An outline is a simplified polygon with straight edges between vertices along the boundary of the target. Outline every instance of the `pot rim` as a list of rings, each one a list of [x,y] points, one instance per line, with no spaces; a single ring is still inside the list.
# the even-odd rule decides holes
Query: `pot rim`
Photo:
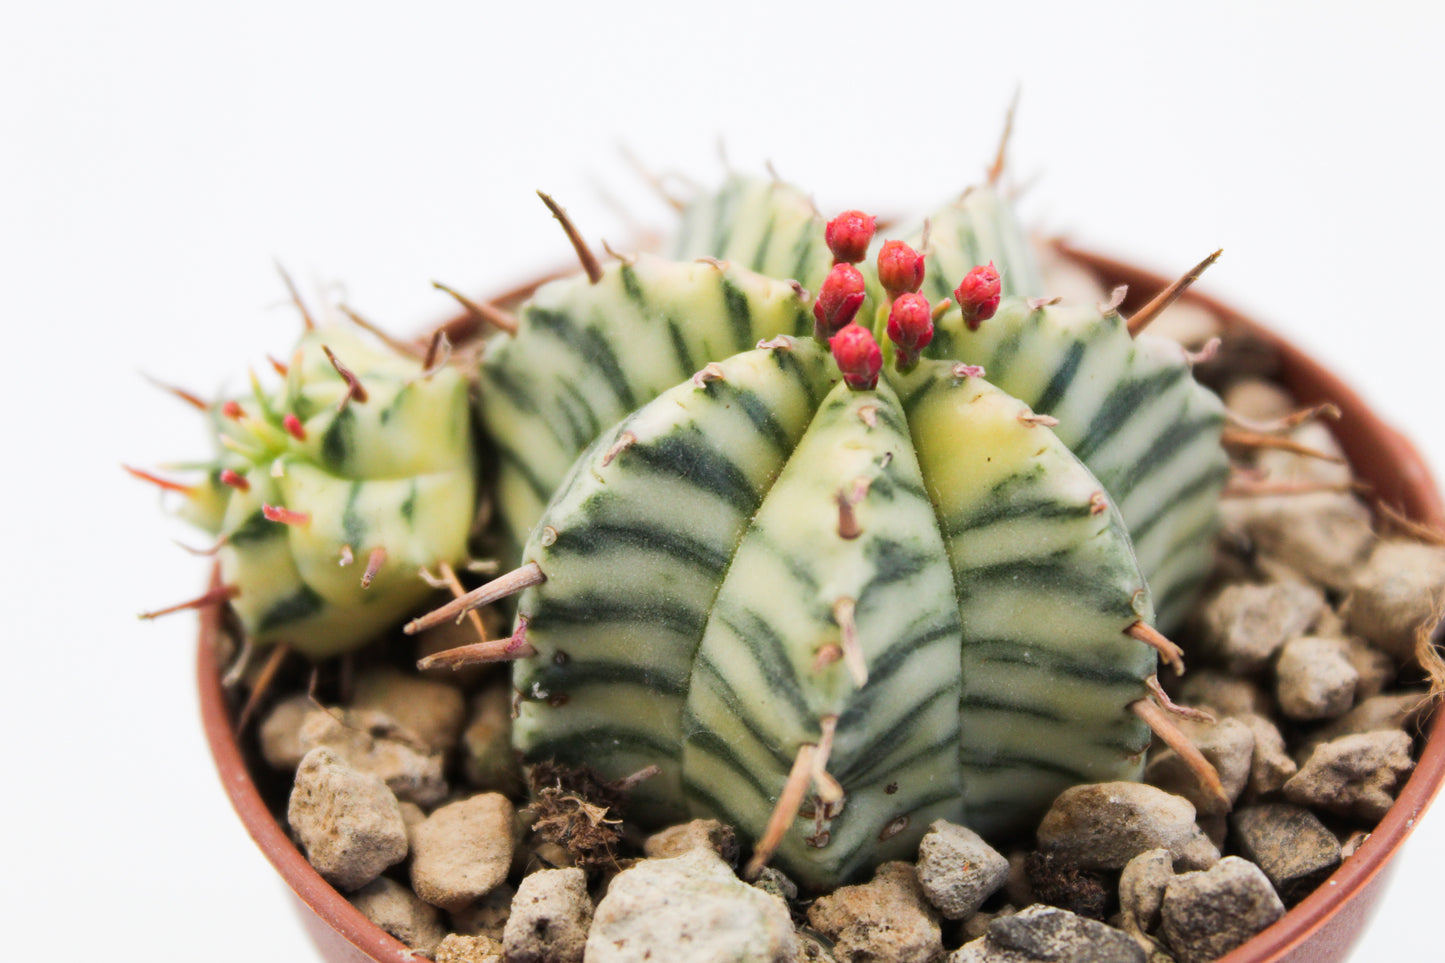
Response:
[[[203,729],[226,794],[250,836],[300,901],[358,952],[357,960],[373,959],[385,963],[415,963],[414,952],[370,921],[309,864],[262,798],[248,768],[233,724],[231,707],[221,685],[217,651],[223,613],[216,606],[201,611],[197,671]],[[1376,485],[1375,499],[1395,505],[1413,520],[1445,528],[1445,504],[1427,466],[1409,441],[1372,412],[1358,394],[1299,348],[1228,305],[1191,290],[1184,298],[1216,313],[1231,333],[1245,333],[1279,350],[1284,383],[1305,403],[1328,400],[1339,406],[1346,417],[1332,428],[1354,468]],[[1404,788],[1375,830],[1336,871],[1278,921],[1216,963],[1280,963],[1307,943],[1350,902],[1359,897],[1385,868],[1445,781],[1445,712],[1435,712],[1428,726],[1424,749]],[[1055,242],[1060,253],[1097,274],[1141,292],[1157,290],[1169,283],[1159,275],[1064,242]],[[534,283],[519,286],[494,299],[498,304],[521,300],[555,274]],[[473,325],[465,319],[453,320],[445,326],[459,336]],[[1397,472],[1378,481],[1371,475],[1387,465]]]

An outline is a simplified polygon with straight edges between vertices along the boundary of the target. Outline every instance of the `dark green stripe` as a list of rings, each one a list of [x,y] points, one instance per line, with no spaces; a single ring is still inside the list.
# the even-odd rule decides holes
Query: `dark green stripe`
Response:
[[[1038,413],[1051,414],[1066,394],[1078,372],[1085,353],[1085,344],[1080,341],[1074,341],[1067,350],[1064,357],[1055,370],[1043,392],[1031,407]]]
[[[418,488],[415,478],[409,482],[408,493],[406,497],[401,504],[399,509],[403,520],[410,524],[414,521],[415,510],[417,506]]]
[[[356,481],[351,484],[341,519],[344,543],[359,548],[365,538],[365,522],[357,511],[357,503],[362,490],[362,482]]]
[[[495,363],[482,365],[481,371],[488,391],[496,391],[504,395],[516,410],[525,414],[540,414],[536,398],[531,390],[520,385],[515,381],[513,372],[502,363],[507,357],[504,353],[502,359]]]
[[[262,511],[257,510],[240,523],[235,529],[225,535],[226,545],[236,548],[284,535],[285,525],[266,519]]]
[[[786,642],[763,617],[750,609],[716,604],[711,617],[728,629],[743,643],[762,670],[761,675],[772,682],[770,691],[784,700],[801,719],[811,717],[811,710],[801,695],[801,684],[789,655]]]
[[[1135,545],[1140,544],[1161,521],[1175,513],[1181,506],[1202,493],[1224,482],[1230,472],[1228,463],[1210,465],[1192,480],[1170,493],[1169,499],[1160,503],[1152,513],[1130,528],[1130,534]]]
[[[655,667],[645,662],[624,662],[573,656],[561,665],[554,663],[539,664],[529,676],[529,685],[534,684],[551,693],[562,692],[575,693],[590,686],[634,686],[652,694],[680,699],[688,693],[688,682],[657,671]],[[619,699],[627,698],[619,693]]]
[[[643,470],[677,477],[704,491],[714,494],[743,513],[750,515],[756,510],[759,497],[746,475],[716,447],[697,425],[688,425],[650,443],[635,445],[629,449],[629,470]]]
[[[678,363],[679,371],[690,372],[698,370],[700,366],[696,363],[689,347],[686,342],[681,327],[676,319],[669,317],[666,322],[673,351]]]
[[[320,453],[321,463],[330,471],[337,474],[346,474],[345,468],[353,442],[355,416],[349,405],[336,414],[322,437]]]
[[[665,628],[684,638],[694,639],[700,636],[706,623],[706,614],[659,595],[649,586],[635,586],[641,597],[620,597],[614,594],[600,594],[589,589],[564,598],[560,593],[548,592],[531,618],[529,628],[535,632],[555,631],[578,626],[591,626],[616,623],[645,624]]]
[[[1110,477],[1107,487],[1117,500],[1122,501],[1146,478],[1166,465],[1183,450],[1197,441],[1207,432],[1219,429],[1222,425],[1222,418],[1212,414],[1186,423],[1169,426],[1139,455],[1128,460],[1124,473]],[[1221,462],[1226,459],[1221,449],[1218,456]]]
[[[1048,556],[994,563],[974,568],[961,568],[957,574],[960,593],[960,603],[966,605],[968,598],[1005,588],[1022,589],[1052,598],[1068,594],[1091,605],[1096,612],[1126,616],[1134,615],[1127,592],[1120,592],[1114,571],[1098,566],[1083,567],[1068,560],[1072,552],[1065,551]]]
[[[619,268],[619,274],[625,294],[637,307],[641,311],[645,311],[646,307],[645,295],[633,265],[623,262]]]
[[[761,745],[774,745],[778,740],[778,731],[769,729],[744,709],[745,704],[738,695],[736,690],[713,661],[703,653],[699,653],[694,663],[694,688],[700,683],[706,684],[727,706],[730,712]],[[696,711],[689,704],[688,713],[691,718],[696,718]],[[792,723],[797,726],[802,719],[793,719]],[[707,676],[705,681],[697,676]],[[702,725],[700,720],[697,725]]]
[[[930,706],[944,698],[951,700],[958,695],[959,678],[955,676],[947,679],[922,698],[912,700],[913,706],[885,730],[877,733],[866,743],[850,753],[851,761],[831,771],[843,784],[851,784],[867,777],[882,765],[888,765],[890,772],[897,771],[894,758],[895,751],[919,733],[918,719]],[[850,705],[839,718],[838,730],[845,731],[857,726],[869,727],[868,720],[853,712]],[[937,742],[930,744],[930,751],[938,751],[939,746],[953,746],[960,736],[956,730],[941,736]]]
[[[538,742],[525,749],[526,761],[533,762],[552,759],[576,765],[596,766],[597,757],[614,752],[630,751],[643,756],[656,755],[666,759],[677,759],[681,752],[677,745],[661,741],[651,734],[609,726],[594,726],[583,729],[573,729]],[[565,708],[552,711],[565,712]]]
[[[559,529],[556,540],[549,550],[553,558],[568,553],[591,557],[618,552],[621,548],[668,556],[680,563],[711,573],[722,573],[732,556],[716,546],[692,537],[685,532],[666,527],[665,524],[687,524],[688,518],[670,518],[654,524],[589,521]]]
[[[317,614],[324,609],[325,603],[321,596],[308,586],[303,584],[294,593],[277,601],[260,618],[256,629],[257,633],[265,633]]]
[[[758,774],[725,742],[713,731],[706,729],[690,731],[687,738],[689,751],[704,753],[716,762],[722,764],[740,780],[750,786],[764,799],[776,798]],[[689,781],[690,767],[684,766],[684,781]],[[781,766],[785,772],[790,762]],[[763,743],[763,747],[769,747],[769,743]],[[735,791],[736,786],[729,786],[730,789]]]
[[[622,410],[631,411],[639,406],[630,383],[611,344],[596,327],[580,328],[564,313],[534,306],[527,309],[527,316],[533,327],[540,332],[547,332],[582,359],[586,367],[599,373],[617,399]]]
[[[553,493],[552,487],[542,480],[531,464],[525,461],[511,448],[493,439],[492,444],[498,459],[520,476],[527,486],[543,504],[549,502]]]
[[[1026,498],[1022,500],[1006,501],[997,497],[1000,493],[996,490],[993,497],[978,511],[945,520],[944,539],[950,541],[969,532],[999,524],[1027,520],[1069,520],[1090,517],[1093,508],[1088,504],[1073,503],[1041,498]]]
[[[1061,724],[1071,721],[1053,710],[1040,706],[1021,703],[994,696],[966,692],[960,702],[965,718],[969,709],[994,711],[1014,715],[1021,715]]]
[[[732,282],[725,273],[719,271],[718,276],[720,289],[723,297],[729,322],[733,332],[735,351],[742,352],[753,348],[751,307],[747,295]]]
[[[1088,463],[1092,454],[1108,442],[1132,416],[1148,403],[1155,400],[1188,375],[1187,369],[1180,366],[1167,368],[1152,375],[1119,383],[1110,391],[1084,437],[1072,447],[1076,456]]]
[[[770,246],[775,232],[777,216],[774,212],[769,217],[751,265],[753,271],[762,274],[766,273],[765,269]]]
[[[966,751],[960,753],[960,763],[964,766],[987,772],[1023,769],[1040,771],[1064,776],[1075,782],[1089,782],[1095,780],[1095,773],[1085,769],[1078,769],[1055,761],[1033,756],[1020,754],[976,753]]]
[[[1139,686],[1142,679],[1136,674],[1117,667],[1112,662],[1100,661],[1090,662],[1072,658],[1057,652],[1044,649],[1037,645],[1011,640],[990,639],[982,640],[975,639],[969,641],[966,658],[987,663],[1024,666],[1031,671],[1056,677],[1063,683],[1079,680],[1086,680],[1106,685]]]

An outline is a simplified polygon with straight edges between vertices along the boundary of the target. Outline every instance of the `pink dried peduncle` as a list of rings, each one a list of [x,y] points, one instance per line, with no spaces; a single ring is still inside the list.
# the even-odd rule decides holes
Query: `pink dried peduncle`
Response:
[[[298,417],[293,413],[289,413],[283,417],[282,423],[283,427],[293,438],[299,441],[305,441],[307,437],[306,429]]]
[[[224,469],[220,474],[219,479],[223,484],[242,492],[248,492],[251,486],[246,477],[231,469]]]
[[[876,218],[855,209],[843,212],[827,223],[825,230],[825,241],[833,255],[835,264],[855,264],[864,260],[876,229]]]
[[[238,401],[233,399],[223,403],[220,410],[223,416],[232,420],[241,420],[245,415],[244,410]]]
[[[291,510],[284,507],[263,504],[262,509],[263,516],[268,520],[294,526],[304,526],[310,523],[311,513]]]
[[[965,323],[970,330],[977,330],[981,323],[994,315],[1001,301],[1001,286],[999,274],[992,261],[988,265],[975,267],[965,276],[954,292],[954,299],[959,304]]]

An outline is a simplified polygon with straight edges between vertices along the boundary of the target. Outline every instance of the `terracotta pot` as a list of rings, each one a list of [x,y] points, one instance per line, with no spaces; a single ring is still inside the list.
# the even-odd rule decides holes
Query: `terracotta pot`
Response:
[[[221,687],[216,654],[221,614],[213,608],[201,616],[198,675],[203,726],[226,791],[248,831],[297,897],[300,913],[323,958],[336,963],[415,963],[412,951],[371,923],[309,865],[260,796],[233,728],[233,714]],[[1219,963],[1329,963],[1343,959],[1383,891],[1391,859],[1445,779],[1445,714],[1435,713],[1419,763],[1387,815],[1360,848],[1327,881],[1262,934],[1223,958]],[[1369,483],[1379,499],[1398,508],[1417,521],[1445,528],[1445,505],[1428,470],[1409,442],[1372,413],[1354,392],[1307,355],[1233,309],[1208,298],[1191,294],[1191,298],[1224,318],[1232,333],[1252,336],[1279,349],[1282,382],[1304,403],[1331,400],[1345,412],[1334,432],[1360,476]],[[1154,274],[1083,251],[1064,246],[1065,253],[1097,273],[1108,285],[1127,284],[1140,295],[1158,290],[1168,282]],[[534,285],[506,293],[507,300],[525,296]],[[464,337],[467,321],[453,322],[453,334]]]

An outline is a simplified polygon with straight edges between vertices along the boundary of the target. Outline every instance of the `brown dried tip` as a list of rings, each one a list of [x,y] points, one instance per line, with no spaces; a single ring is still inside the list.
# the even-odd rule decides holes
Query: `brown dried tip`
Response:
[[[840,630],[840,641],[845,663],[857,687],[861,689],[868,681],[868,672],[858,637],[855,618],[856,608],[856,600],[849,597],[841,597],[835,601],[833,608],[834,619]]]
[[[1251,449],[1269,449],[1280,450],[1337,464],[1346,464],[1344,458],[1305,445],[1291,438],[1226,427],[1221,434],[1221,444],[1227,447]]]
[[[817,746],[805,743],[800,748],[762,836],[755,847],[754,852],[743,873],[743,878],[749,880],[755,879],[773,856],[789,828],[797,817],[812,779]]]
[[[237,719],[236,728],[238,733],[244,731],[275,681],[282,666],[290,654],[290,647],[284,643],[278,643],[272,647],[271,652],[262,666]]]
[[[1218,249],[1196,265],[1153,298],[1127,321],[1126,327],[1131,336],[1136,336],[1141,332],[1188,289],[1222,254],[1222,249]]]
[[[368,558],[368,562],[361,578],[361,585],[364,590],[369,587],[385,562],[387,555],[385,547],[378,546],[371,551]]]
[[[298,310],[302,317],[304,326],[307,331],[315,330],[316,325],[299,293],[298,289],[290,275],[279,262],[275,262],[275,267],[283,282],[293,303]]]
[[[988,171],[987,178],[990,187],[997,187],[999,182],[1006,167],[1006,152],[1012,133],[1016,113],[1021,93],[1021,88],[1017,86],[1006,114],[1004,126],[994,160]]]
[[[1181,676],[1185,670],[1183,658],[1183,650],[1175,643],[1141,620],[1133,623],[1125,630],[1125,634],[1155,649],[1161,660],[1172,668]]]
[[[365,403],[368,399],[368,394],[358,377],[348,368],[341,363],[328,346],[322,344],[322,350],[338,374],[347,385],[347,390],[338,406],[338,411],[344,409],[348,403],[354,400],[358,403]]]
[[[194,393],[160,381],[147,374],[142,374],[142,377],[154,386],[175,396],[195,408],[203,412],[209,410],[209,404]]]
[[[1206,759],[1183,732],[1173,722],[1168,713],[1150,698],[1143,698],[1130,704],[1130,708],[1166,745],[1175,750],[1208,793],[1220,801],[1225,812],[1232,809],[1232,804],[1213,765]]]
[[[420,353],[415,346],[394,337],[379,326],[373,323],[348,306],[343,304],[338,306],[341,313],[354,323],[377,338],[393,351],[407,358],[415,359],[420,357]]]
[[[530,562],[475,589],[437,609],[408,623],[403,629],[406,634],[414,634],[452,619],[458,619],[469,611],[519,592],[528,587],[540,584],[547,579],[536,562]]]
[[[472,665],[501,662],[508,662],[537,655],[535,648],[526,641],[527,620],[519,616],[517,628],[510,637],[503,639],[486,640],[452,648],[424,657],[417,662],[417,669],[449,668],[455,670]]]
[[[537,193],[554,217],[559,221],[581,264],[591,284],[599,283],[603,275],[599,262],[587,246],[575,226],[562,208],[545,192],[538,190]]]
[[[138,618],[148,620],[180,611],[205,608],[222,604],[239,596],[239,588],[234,585],[221,585],[209,590],[198,597],[157,610],[141,613]]]
[[[518,330],[518,323],[515,317],[499,308],[486,302],[475,302],[440,281],[432,281],[433,287],[451,296],[474,318],[484,324],[495,327],[514,336]]]
[[[122,469],[136,478],[156,486],[164,490],[177,492],[189,496],[194,494],[196,490],[195,486],[188,485],[164,478],[153,473],[122,464]]]

